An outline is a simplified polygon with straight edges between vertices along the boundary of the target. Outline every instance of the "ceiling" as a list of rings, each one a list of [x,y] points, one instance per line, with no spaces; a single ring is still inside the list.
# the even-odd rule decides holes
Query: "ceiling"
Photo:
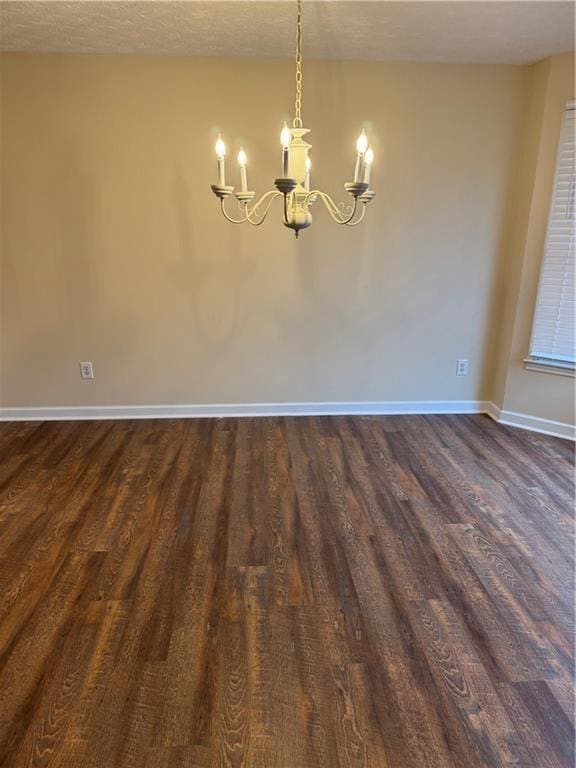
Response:
[[[526,64],[559,53],[574,50],[574,3],[541,0],[423,1],[385,2],[381,0],[304,0],[304,55],[309,58]],[[295,0],[191,0],[144,2],[137,0],[82,0],[75,2],[3,0],[0,4],[0,49],[10,51],[114,52],[231,57],[292,57],[294,44]]]

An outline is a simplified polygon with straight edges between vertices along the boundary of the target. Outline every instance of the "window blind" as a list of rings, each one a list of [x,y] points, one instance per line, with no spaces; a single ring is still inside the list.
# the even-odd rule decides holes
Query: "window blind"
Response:
[[[575,102],[570,102],[566,105],[561,128],[556,164],[556,169],[549,215],[544,254],[537,297],[530,350],[530,357],[535,360],[550,361],[572,366],[576,362],[574,305],[575,299],[575,203],[576,184],[575,161],[575,139],[576,117]]]

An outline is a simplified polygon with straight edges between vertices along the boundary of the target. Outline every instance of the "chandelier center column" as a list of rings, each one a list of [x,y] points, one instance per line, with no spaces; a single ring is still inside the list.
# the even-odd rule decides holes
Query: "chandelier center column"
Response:
[[[306,162],[311,145],[302,138],[305,134],[310,133],[309,129],[292,127],[290,131],[292,138],[289,147],[289,177],[295,179],[298,185],[304,187],[306,172]]]

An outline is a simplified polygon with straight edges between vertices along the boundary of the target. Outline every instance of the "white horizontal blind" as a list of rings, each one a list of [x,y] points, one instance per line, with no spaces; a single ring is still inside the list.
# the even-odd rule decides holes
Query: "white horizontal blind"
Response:
[[[575,335],[575,314],[574,309],[575,297],[575,195],[576,191],[575,144],[576,112],[574,102],[569,102],[566,107],[561,128],[544,255],[537,298],[530,352],[532,358],[571,363],[576,362]]]

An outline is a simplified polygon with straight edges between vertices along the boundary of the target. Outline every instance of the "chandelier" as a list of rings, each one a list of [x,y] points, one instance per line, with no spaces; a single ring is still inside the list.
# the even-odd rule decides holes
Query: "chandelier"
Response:
[[[300,230],[312,224],[311,206],[319,199],[323,202],[333,220],[340,225],[354,226],[360,223],[364,217],[367,204],[373,200],[375,192],[369,188],[370,175],[374,154],[368,143],[368,137],[363,129],[356,143],[357,152],[354,180],[344,184],[345,191],[352,197],[352,204],[337,203],[325,192],[310,187],[311,161],[309,155],[310,145],[302,138],[310,131],[302,126],[301,112],[302,96],[302,0],[297,1],[296,48],[296,89],[294,117],[291,129],[285,122],[280,135],[282,151],[282,176],[274,180],[275,189],[266,192],[254,203],[255,192],[248,189],[247,172],[247,155],[242,147],[238,154],[240,177],[240,191],[226,184],[225,162],[226,146],[220,134],[216,143],[218,182],[210,188],[220,200],[222,213],[228,221],[237,224],[248,223],[258,227],[265,220],[275,199],[281,197],[283,201],[283,222],[286,227],[293,229],[297,238]],[[231,216],[226,209],[226,200],[234,195],[240,212],[238,219]]]

